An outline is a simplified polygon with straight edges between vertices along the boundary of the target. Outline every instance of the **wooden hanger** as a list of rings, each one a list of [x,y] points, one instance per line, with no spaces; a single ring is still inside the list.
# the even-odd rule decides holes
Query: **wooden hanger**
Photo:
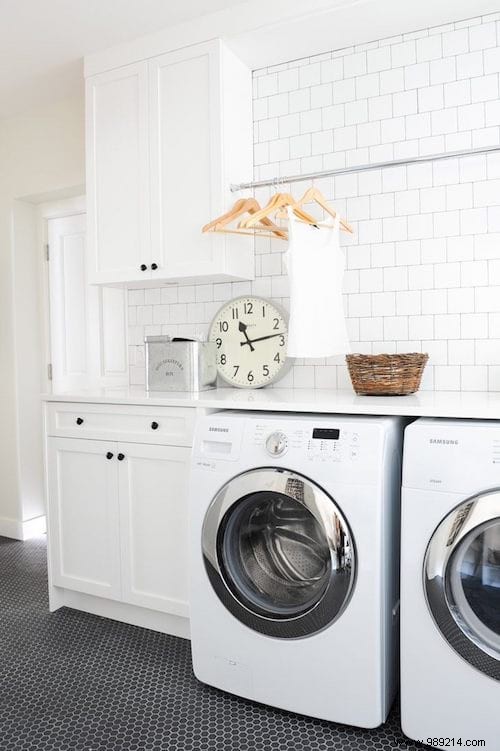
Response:
[[[291,206],[297,217],[302,221],[312,225],[317,225],[317,220],[313,217],[302,210],[298,205],[296,200],[290,193],[276,193],[271,198],[266,207],[254,213],[247,219],[240,222],[239,227],[248,229],[253,227],[259,222],[263,222],[269,215],[274,213],[287,206]]]
[[[243,214],[248,213],[253,216],[261,210],[260,205],[254,197],[239,199],[228,212],[205,225],[202,229],[202,233],[213,232],[231,234],[239,234],[252,235],[256,232],[286,240],[288,236],[286,229],[281,228],[265,216],[254,225],[251,231],[245,231],[242,227],[242,222],[236,229],[232,229],[228,226]]]
[[[303,204],[307,204],[313,201],[320,205],[324,210],[328,214],[336,219],[337,213],[334,208],[329,205],[326,199],[320,190],[313,186],[308,189],[296,204],[298,206],[302,206]],[[351,234],[354,233],[352,226],[345,221],[341,217],[340,222],[340,227],[345,231]]]

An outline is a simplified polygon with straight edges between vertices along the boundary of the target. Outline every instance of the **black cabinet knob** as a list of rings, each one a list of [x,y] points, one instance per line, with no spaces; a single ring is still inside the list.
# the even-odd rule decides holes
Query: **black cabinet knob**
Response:
[[[140,270],[142,271],[146,271],[147,269],[147,265],[145,264],[141,264],[140,266]]]
[[[109,460],[111,460],[113,457],[114,456],[113,453],[108,451],[106,455],[106,458]]]
[[[153,270],[157,270],[158,269],[158,265],[156,263],[152,263],[151,265],[151,269]]]
[[[126,456],[122,453],[118,453],[117,458],[119,461],[123,461],[123,460],[125,457]]]
[[[76,424],[78,425],[82,425],[84,423],[84,419],[80,417],[79,416],[76,420]]]
[[[158,422],[154,421],[151,424],[151,428],[152,430],[156,430],[160,427],[159,426]]]

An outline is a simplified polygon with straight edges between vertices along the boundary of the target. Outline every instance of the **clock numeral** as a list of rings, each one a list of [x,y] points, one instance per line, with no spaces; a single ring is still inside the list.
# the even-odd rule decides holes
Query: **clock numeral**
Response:
[[[222,339],[220,337],[216,339],[216,343],[218,350],[221,347],[222,343]]]
[[[220,364],[225,366],[227,359],[225,354],[221,354],[220,359]]]
[[[262,307],[262,317],[265,318],[266,316],[266,307],[264,304]]]
[[[269,369],[268,365],[263,365],[263,376],[269,376]]]
[[[236,376],[238,372],[240,367],[239,365],[234,365],[236,366],[233,366],[234,370],[234,374],[233,378],[234,377]]]
[[[239,317],[239,312],[238,308],[233,308],[232,311],[232,318],[234,319],[238,319]]]
[[[279,320],[278,318],[274,318],[273,321],[274,322],[273,329],[276,330],[279,328]]]
[[[253,382],[254,380],[254,376],[252,371],[249,371],[247,375],[247,379],[249,382]]]
[[[244,310],[245,314],[252,314],[253,312],[253,304],[250,302],[245,302],[244,305]]]
[[[274,361],[280,363],[281,361],[280,354],[278,353],[277,352],[274,358]]]
[[[285,345],[285,338],[282,334],[280,337],[280,342],[279,346],[281,346],[281,347]]]
[[[220,321],[219,324],[219,330],[222,332],[227,332],[229,327],[229,325],[227,321]]]

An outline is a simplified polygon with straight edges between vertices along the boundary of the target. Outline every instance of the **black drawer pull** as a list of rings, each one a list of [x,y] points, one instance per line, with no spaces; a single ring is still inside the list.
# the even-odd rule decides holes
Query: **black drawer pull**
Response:
[[[126,456],[122,453],[118,453],[117,458],[119,461],[123,461],[123,460],[125,457]]]
[[[80,417],[79,416],[76,420],[76,424],[80,426],[81,425],[84,423],[84,419]]]
[[[151,424],[151,429],[153,430],[157,430],[159,427],[159,423],[155,421],[154,420]]]
[[[146,271],[147,269],[147,265],[145,264],[141,264],[140,266],[140,270],[142,271]]]
[[[110,460],[112,459],[114,455],[113,453],[108,451],[106,455],[106,457],[109,461]]]
[[[151,269],[153,270],[157,270],[158,269],[158,265],[156,263],[152,263],[151,265]]]

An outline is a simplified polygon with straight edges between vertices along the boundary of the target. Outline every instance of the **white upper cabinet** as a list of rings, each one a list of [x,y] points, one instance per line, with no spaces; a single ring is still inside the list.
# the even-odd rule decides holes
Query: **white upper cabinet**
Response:
[[[229,189],[230,183],[252,178],[251,73],[219,39],[178,50],[87,79],[87,109],[89,217],[93,264],[90,273],[90,282],[105,284],[151,285],[165,280],[181,283],[254,278],[253,246],[251,238],[228,235],[201,235],[202,225],[225,211],[234,200]]]
[[[94,283],[117,283],[138,280],[148,274],[151,250],[150,243],[148,75],[146,61],[94,76],[86,81],[87,204],[88,210],[89,282]]]

